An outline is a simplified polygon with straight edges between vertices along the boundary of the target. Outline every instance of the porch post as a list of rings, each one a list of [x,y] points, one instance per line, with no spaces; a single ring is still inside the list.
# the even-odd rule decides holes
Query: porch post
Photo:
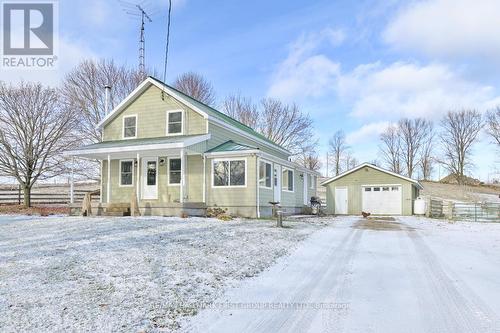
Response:
[[[111,158],[109,153],[107,156],[107,193],[107,198],[106,203],[109,204],[110,202],[111,194],[110,196],[111,184]]]
[[[137,162],[136,173],[136,186],[137,200],[141,200],[139,199],[141,196],[141,188],[140,167],[140,155],[141,154],[137,153],[136,158]]]
[[[75,159],[76,158],[72,157],[71,171],[70,186],[70,203],[73,204],[74,202],[74,167]]]
[[[203,162],[203,184],[202,188],[203,192],[203,203],[206,203],[206,158],[203,154],[202,156]]]
[[[256,157],[256,214],[257,218],[260,218],[260,172],[260,158],[257,154]]]
[[[182,148],[180,153],[181,161],[181,175],[180,194],[180,203],[184,203],[185,183],[185,175],[186,165],[185,150],[183,149]]]
[[[102,179],[103,175],[103,160],[100,160],[100,190],[99,201],[102,205],[103,199],[103,183]]]

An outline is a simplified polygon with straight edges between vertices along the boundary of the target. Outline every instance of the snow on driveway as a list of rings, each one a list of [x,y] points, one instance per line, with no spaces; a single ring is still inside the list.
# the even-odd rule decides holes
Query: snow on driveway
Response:
[[[271,221],[237,220],[229,222],[199,218],[100,218],[54,217],[45,218],[0,216],[0,332],[30,331],[37,332],[76,331],[96,332],[127,331],[169,331],[177,329],[181,318],[197,313],[194,307],[178,305],[213,301],[227,287],[244,278],[254,276],[273,263],[313,232],[322,228],[327,220],[309,219],[305,222],[286,222],[287,228],[277,229]]]
[[[228,290],[213,306],[202,311],[190,321],[183,324],[183,330],[191,332],[418,332],[500,332],[500,224],[450,223],[422,218],[402,217],[394,221],[369,221],[354,217],[335,218],[335,223],[308,238],[290,256],[281,258],[276,265],[254,278],[242,281],[238,287]]]

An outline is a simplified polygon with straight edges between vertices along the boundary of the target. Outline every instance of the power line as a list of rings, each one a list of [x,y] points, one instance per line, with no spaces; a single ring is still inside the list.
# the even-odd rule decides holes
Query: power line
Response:
[[[163,82],[166,82],[166,77],[168,61],[169,44],[170,34],[171,16],[171,12],[172,4],[171,0],[169,0],[169,4],[167,20],[167,30],[166,43],[165,56],[164,65]]]
[[[163,78],[163,82],[166,83],[166,78],[168,61],[169,43],[170,35],[171,15],[172,4],[171,0],[169,0],[169,5],[167,19],[167,28],[166,45],[165,52],[164,67]],[[165,98],[165,94],[164,89],[162,89],[161,96],[162,100],[166,99]]]

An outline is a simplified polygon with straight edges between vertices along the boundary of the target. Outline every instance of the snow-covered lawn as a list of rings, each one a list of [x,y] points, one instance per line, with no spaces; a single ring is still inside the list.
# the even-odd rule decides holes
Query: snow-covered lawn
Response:
[[[256,277],[241,281],[237,287],[228,289],[217,301],[218,307],[205,309],[182,326],[185,332],[428,332],[500,332],[500,223],[456,223],[413,217],[400,217],[392,221],[369,221],[356,217],[339,217],[329,226],[305,240],[288,256],[280,258],[275,265]]]
[[[241,279],[255,275],[271,265],[281,256],[292,250],[311,233],[324,227],[330,219],[311,219],[286,223],[287,228],[280,229],[274,228],[274,222],[258,220],[239,220],[228,222],[199,218],[100,218],[56,217],[42,218],[1,216],[0,221],[0,332],[25,331],[131,331],[170,330],[178,328],[179,322],[183,317],[194,314],[196,310],[177,305],[213,301],[226,288],[235,284]]]

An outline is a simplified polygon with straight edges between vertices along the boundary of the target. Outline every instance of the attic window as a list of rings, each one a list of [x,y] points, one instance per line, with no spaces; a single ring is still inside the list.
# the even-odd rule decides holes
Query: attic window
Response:
[[[167,135],[183,134],[183,126],[184,114],[182,110],[177,110],[173,111],[167,111]]]
[[[136,138],[137,132],[137,117],[138,116],[135,115],[131,116],[127,116],[123,118],[123,138]]]

